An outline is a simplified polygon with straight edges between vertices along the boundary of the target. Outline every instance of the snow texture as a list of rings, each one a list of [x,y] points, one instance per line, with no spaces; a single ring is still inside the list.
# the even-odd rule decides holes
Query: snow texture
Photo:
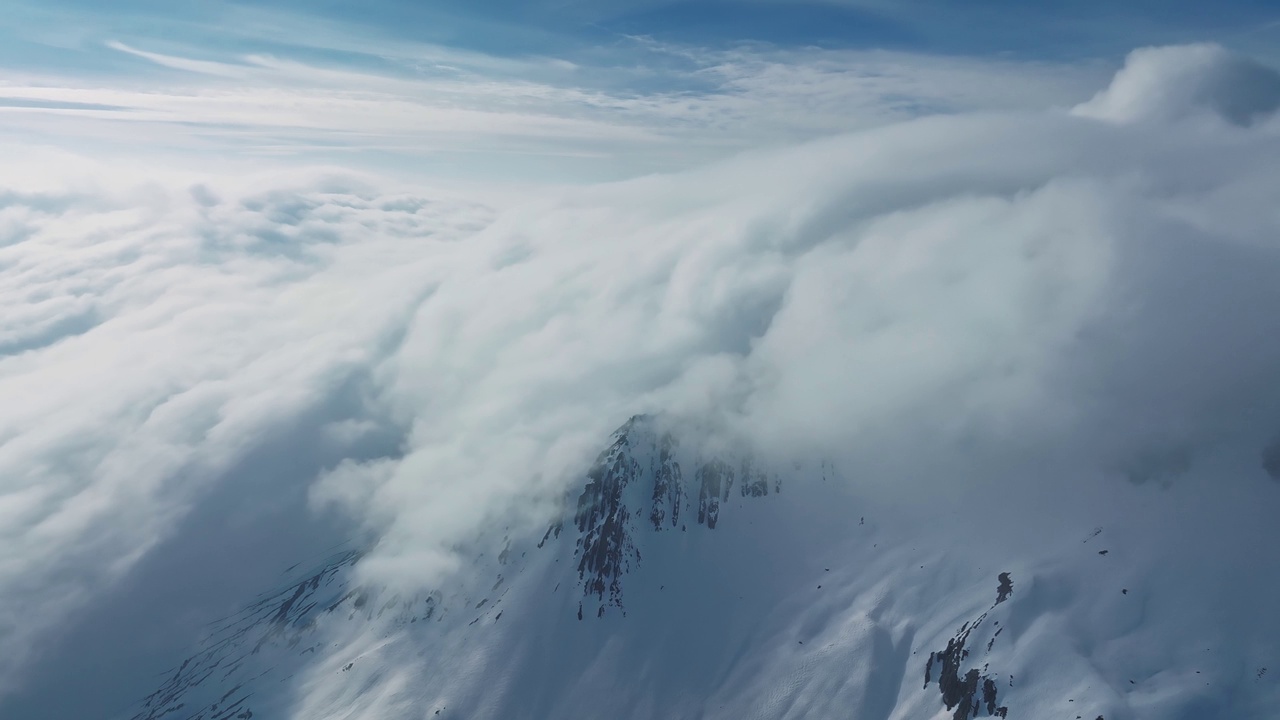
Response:
[[[825,461],[774,473],[745,458],[700,455],[651,418],[635,418],[618,431],[557,522],[540,538],[503,536],[495,551],[475,554],[475,583],[406,595],[352,582],[360,553],[343,553],[291,579],[215,628],[199,653],[181,664],[132,717],[141,720],[173,716],[206,720],[285,716],[320,718],[868,718],[872,719],[1095,716],[1116,719],[1265,717],[1280,699],[1280,684],[1267,671],[1280,656],[1280,626],[1266,609],[1275,595],[1277,574],[1234,561],[1241,540],[1269,525],[1267,513],[1231,517],[1214,488],[1192,481],[1170,488],[1121,482],[1110,485],[1110,502],[1061,517],[1031,533],[982,513],[980,500],[957,508],[954,517],[909,517],[864,505]],[[1246,498],[1273,510],[1279,505],[1272,483],[1256,482],[1233,488],[1231,504]],[[697,511],[709,497],[715,497],[719,521]]]

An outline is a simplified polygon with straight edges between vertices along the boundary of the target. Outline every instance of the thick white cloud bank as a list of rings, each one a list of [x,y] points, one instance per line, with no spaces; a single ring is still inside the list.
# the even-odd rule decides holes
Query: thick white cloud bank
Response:
[[[309,173],[245,182],[198,176],[116,181],[105,168],[77,166],[75,178],[0,170],[0,398],[0,694],[14,691],[40,644],[180,529],[182,520],[251,453],[271,453],[278,429],[306,423],[327,458],[306,477],[313,509],[338,509],[381,539],[362,570],[383,581],[431,583],[458,569],[454,548],[494,523],[536,525],[613,429],[634,412],[663,412],[694,417],[750,439],[767,453],[836,457],[886,502],[963,493],[990,481],[1015,494],[1068,482],[1173,480],[1206,455],[1227,451],[1249,470],[1222,483],[1267,483],[1261,452],[1280,430],[1280,132],[1274,72],[1208,46],[1137,50],[1109,88],[1076,109],[930,117],[734,159],[693,171],[483,203],[427,189],[404,191],[379,178]],[[68,158],[35,155],[31,162],[66,167]]]
[[[395,397],[410,408],[450,408],[417,416],[412,452],[372,483],[361,505],[389,522],[388,547],[426,548],[419,535],[459,517],[452,503],[431,503],[456,473],[473,478],[465,493],[562,476],[565,460],[590,449],[601,432],[636,410],[712,413],[774,447],[863,458],[921,457],[922,442],[945,456],[1034,454],[1079,459],[1071,471],[1116,470],[1140,456],[1246,436],[1257,453],[1280,417],[1274,374],[1280,352],[1274,313],[1280,294],[1270,279],[1279,261],[1273,187],[1280,151],[1274,125],[1118,124],[1050,114],[931,118],[775,153],[745,157],[697,172],[587,190],[568,200],[511,211],[475,239],[475,252],[419,311],[396,363]],[[423,479],[455,462],[464,462],[435,482]]]
[[[1121,122],[1175,120],[1197,115],[1212,114],[1235,124],[1244,125],[1268,118],[1280,107],[1280,72],[1218,46],[1202,45],[1142,49],[1133,53],[1110,87],[1075,110],[1082,115]]]
[[[5,636],[7,684],[14,682],[26,648],[104,583],[110,583],[172,531],[176,522],[251,451],[312,413],[336,413],[327,443],[355,447],[369,419],[342,415],[359,411],[360,395],[331,408],[394,344],[405,317],[433,284],[432,256],[488,221],[487,211],[473,205],[374,191],[353,178],[287,183],[288,190],[241,188],[241,195],[223,200],[216,189],[171,176],[120,191],[89,183],[35,187],[28,177],[6,177],[2,218],[5,317],[2,321],[0,375],[4,398],[0,532],[4,533],[0,581],[0,632]]]

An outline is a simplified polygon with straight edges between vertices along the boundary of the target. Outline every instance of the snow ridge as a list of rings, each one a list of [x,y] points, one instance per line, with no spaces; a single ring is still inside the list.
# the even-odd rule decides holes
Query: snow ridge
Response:
[[[714,452],[651,417],[637,416],[617,430],[541,538],[494,527],[474,549],[468,572],[437,588],[408,591],[361,582],[361,550],[342,552],[293,577],[211,628],[207,640],[126,717],[130,720],[241,720],[300,717],[316,720],[683,718],[713,720],[788,720],[856,717],[866,720],[1080,717],[1113,720],[1250,717],[1280,701],[1272,618],[1259,611],[1274,589],[1273,576],[1220,563],[1221,555],[1258,533],[1252,518],[1227,514],[1239,535],[1172,535],[1165,525],[1187,526],[1178,508],[1195,507],[1206,519],[1220,516],[1212,506],[1240,507],[1203,486],[1117,483],[1104,487],[1110,504],[1088,504],[1064,523],[981,527],[986,498],[953,513],[914,518],[854,499],[854,486],[824,462],[776,473],[741,453]],[[1198,577],[1220,567],[1224,583],[1187,592],[1187,567]],[[1241,489],[1264,506],[1274,486],[1264,480]]]

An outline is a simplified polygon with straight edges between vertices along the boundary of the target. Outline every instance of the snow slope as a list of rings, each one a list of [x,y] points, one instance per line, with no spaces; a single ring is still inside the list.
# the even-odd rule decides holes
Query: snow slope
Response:
[[[494,528],[476,544],[473,565],[445,587],[408,591],[360,584],[358,550],[342,553],[289,579],[213,629],[206,644],[131,712],[134,720],[286,718],[856,718],[860,720],[987,717],[1136,719],[1274,718],[1280,698],[1280,575],[1273,552],[1280,486],[1263,472],[1259,453],[1226,449],[1189,467],[1055,483],[1022,492],[1014,485],[971,483],[954,492],[904,503],[822,461],[773,467],[742,452],[711,452],[652,418],[637,417],[620,429],[544,536]]]

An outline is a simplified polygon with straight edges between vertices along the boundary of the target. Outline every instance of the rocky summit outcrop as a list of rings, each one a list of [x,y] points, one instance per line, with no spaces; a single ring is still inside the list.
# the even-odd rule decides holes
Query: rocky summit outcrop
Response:
[[[781,479],[760,469],[749,459],[729,460],[718,456],[701,456],[684,448],[671,432],[661,430],[655,418],[636,415],[614,433],[609,447],[598,456],[574,505],[573,523],[578,531],[575,553],[580,584],[587,599],[594,597],[599,604],[595,614],[603,615],[607,606],[623,608],[622,578],[642,560],[641,543],[636,542],[642,528],[657,531],[687,531],[690,523],[714,530],[719,522],[722,505],[735,491],[744,497],[763,497],[781,491]],[[558,522],[549,528],[546,538],[559,535],[564,523]]]
[[[509,576],[521,574],[531,551],[566,556],[576,564],[577,618],[584,618],[584,602],[593,604],[588,614],[601,618],[609,607],[625,614],[624,587],[626,575],[640,565],[645,533],[715,529],[723,504],[735,491],[744,497],[764,497],[781,489],[781,480],[758,469],[751,461],[701,456],[684,447],[672,433],[659,430],[656,419],[637,415],[618,429],[579,485],[570,491],[569,513],[552,524],[536,545],[528,546],[504,536],[491,577],[474,588],[423,591],[407,594],[356,582],[352,570],[365,554],[357,550],[340,553],[258,599],[242,611],[216,622],[199,652],[174,668],[159,689],[139,703],[130,720],[153,720],[175,716],[197,720],[245,720],[255,716],[256,701],[253,678],[290,674],[310,656],[314,658],[322,649],[316,632],[321,622],[330,619],[403,627],[467,616],[471,626],[483,619],[500,620]],[[560,583],[542,590],[559,593]]]

